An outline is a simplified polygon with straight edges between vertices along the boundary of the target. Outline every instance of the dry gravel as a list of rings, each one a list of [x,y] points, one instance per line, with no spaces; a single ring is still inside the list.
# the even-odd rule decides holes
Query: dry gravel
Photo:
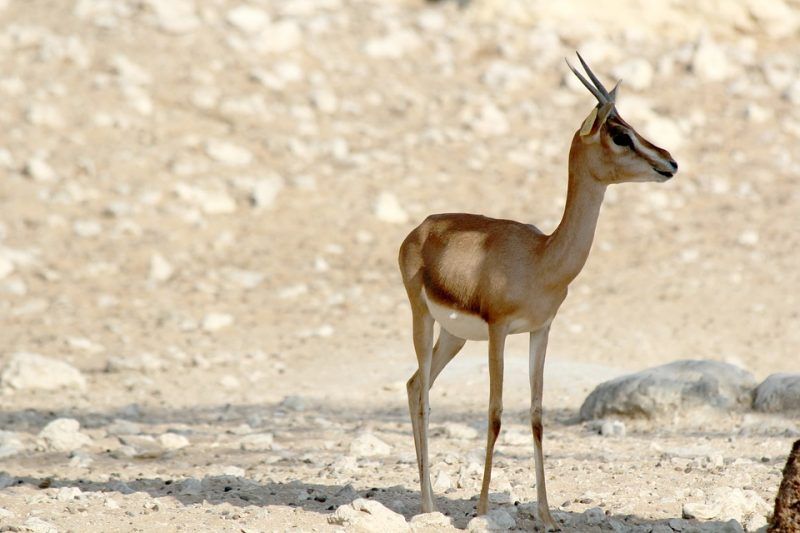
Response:
[[[551,336],[544,403],[546,468],[551,503],[572,530],[672,531],[688,525],[680,520],[687,504],[713,505],[719,492],[771,504],[790,445],[798,434],[796,415],[736,413],[626,423],[624,434],[576,422],[578,407],[594,386],[605,379],[678,359],[703,358],[734,363],[757,376],[797,371],[800,238],[798,227],[800,161],[794,148],[800,138],[800,1],[692,2],[477,0],[461,8],[454,2],[295,0],[290,2],[211,0],[0,0],[0,368],[22,353],[50,357],[79,370],[59,372],[50,391],[45,364],[31,386],[0,385],[0,527],[13,531],[324,531],[335,508],[363,496],[411,518],[420,508],[404,382],[414,370],[407,305],[396,267],[396,250],[405,234],[429,212],[462,211],[531,221],[547,232],[555,228],[564,205],[568,143],[593,101],[568,73],[562,58],[579,48],[605,80],[624,76],[619,109],[628,122],[673,153],[682,171],[667,184],[622,185],[609,190],[590,259],[560,313]],[[431,455],[438,503],[460,529],[468,526],[479,487],[488,382],[484,345],[474,342],[445,371],[433,392]],[[493,477],[494,499],[524,528],[533,527],[525,506],[536,497],[527,416],[526,339],[514,338],[508,348],[505,419]],[[738,521],[756,528],[767,512],[759,508]],[[55,425],[67,434],[41,433],[56,419],[75,419]]]

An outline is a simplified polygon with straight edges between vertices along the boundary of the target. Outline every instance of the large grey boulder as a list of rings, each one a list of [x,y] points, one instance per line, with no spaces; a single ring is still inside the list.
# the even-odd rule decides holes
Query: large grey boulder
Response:
[[[600,384],[586,399],[580,409],[580,415],[583,421],[611,416],[655,418],[674,415],[708,408],[726,410],[750,407],[752,399],[752,392],[756,382],[751,373],[727,363],[703,360],[682,360],[623,376]]]
[[[753,400],[753,408],[758,411],[775,413],[782,412],[800,411],[800,374],[795,374],[777,373],[769,376],[756,388]]]

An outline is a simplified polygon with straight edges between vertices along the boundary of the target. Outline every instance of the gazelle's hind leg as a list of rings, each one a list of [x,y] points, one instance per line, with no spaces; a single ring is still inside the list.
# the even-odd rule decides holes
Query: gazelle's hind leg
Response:
[[[431,512],[435,510],[430,482],[430,475],[428,459],[427,432],[429,416],[429,393],[432,362],[433,329],[434,319],[425,306],[412,307],[413,331],[413,340],[418,362],[418,391],[412,391],[409,387],[409,404],[412,427],[414,431],[420,479],[422,508],[423,513]]]
[[[531,389],[531,424],[534,443],[536,477],[537,501],[539,518],[549,530],[557,530],[558,526],[549,510],[545,481],[542,442],[543,433],[542,418],[543,372],[549,332],[549,326],[538,331],[531,332],[530,337],[529,361],[530,367],[529,373]]]
[[[429,385],[429,390],[438,376],[444,368],[462,348],[466,341],[451,334],[441,327],[437,342],[433,349]],[[421,373],[418,369],[412,376],[407,383],[408,400],[417,457],[418,468],[420,472],[420,479],[422,484],[422,460],[420,456],[420,433],[416,415],[419,411],[419,407],[422,400]],[[432,494],[432,489],[428,489]]]
[[[477,509],[478,515],[486,514],[488,510],[488,499],[491,477],[494,447],[501,428],[503,379],[504,360],[503,362],[505,340],[508,329],[506,325],[489,325],[489,366],[490,392],[488,416],[487,442],[482,486]]]

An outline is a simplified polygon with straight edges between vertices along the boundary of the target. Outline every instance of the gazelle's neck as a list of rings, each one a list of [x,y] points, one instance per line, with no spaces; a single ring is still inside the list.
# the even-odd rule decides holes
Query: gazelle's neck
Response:
[[[579,154],[570,153],[568,189],[565,210],[560,224],[549,238],[545,252],[547,268],[546,276],[555,284],[568,285],[581,271],[587,259],[593,241],[601,206],[607,186],[589,174],[588,168]]]

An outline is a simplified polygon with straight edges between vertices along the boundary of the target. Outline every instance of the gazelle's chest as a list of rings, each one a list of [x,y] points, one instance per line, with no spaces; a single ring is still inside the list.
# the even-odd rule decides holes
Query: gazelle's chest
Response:
[[[489,324],[477,315],[452,308],[434,301],[423,292],[430,312],[437,323],[454,336],[469,340],[489,340]],[[509,330],[509,334],[525,332],[532,330],[531,324],[523,318],[512,319]]]

